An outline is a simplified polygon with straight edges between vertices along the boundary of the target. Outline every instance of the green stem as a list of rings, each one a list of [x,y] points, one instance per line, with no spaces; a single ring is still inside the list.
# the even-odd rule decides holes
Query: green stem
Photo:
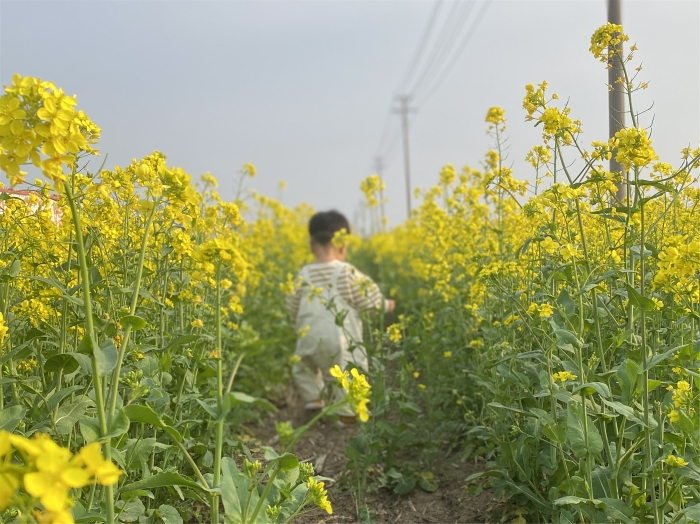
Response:
[[[218,413],[221,414],[223,410],[223,359],[222,342],[221,319],[221,266],[219,262],[217,269],[215,305],[216,340],[217,362],[217,401]],[[217,487],[220,483],[223,440],[223,435],[224,417],[220,416],[216,424],[216,444],[213,477],[213,487]],[[218,494],[214,494],[212,498],[214,503],[211,509],[212,523],[219,524]]]
[[[75,200],[71,187],[64,185],[66,197],[70,206],[76,237],[76,251],[78,258],[82,284],[85,320],[85,333],[89,338],[93,348],[97,346],[95,337],[91,298],[90,280],[79,212]],[[104,396],[96,358],[93,351],[91,358],[93,382],[96,400],[98,417],[101,433],[106,435],[108,431]],[[105,486],[106,499],[107,522],[114,522],[114,501],[113,486]],[[105,459],[111,463],[111,444],[108,439],[104,444]]]
[[[280,470],[279,465],[277,465],[274,470],[272,475],[268,479],[267,483],[263,492],[260,496],[249,522],[253,524],[257,522],[257,517],[264,503],[277,475],[279,474]]]
[[[153,208],[148,216],[144,229],[144,234],[139,255],[135,280],[130,309],[130,315],[135,315],[140,289],[143,271],[145,256],[150,228],[152,224],[156,209],[160,200],[154,203]],[[132,329],[131,325],[127,325],[119,351],[117,363],[112,374],[110,386],[109,409],[109,415],[110,421],[114,416],[117,402],[120,374],[129,340]]]

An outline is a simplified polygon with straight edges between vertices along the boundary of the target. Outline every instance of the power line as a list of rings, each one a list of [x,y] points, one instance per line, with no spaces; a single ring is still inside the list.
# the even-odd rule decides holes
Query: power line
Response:
[[[406,83],[414,76],[414,72],[421,59],[431,35],[442,4],[442,0],[436,0],[435,4],[432,11],[429,19],[425,26],[421,40],[415,52],[412,60],[404,73],[403,78],[396,91],[397,94],[402,91]],[[390,127],[392,113],[389,111],[385,120],[376,153],[377,156],[381,155]],[[395,135],[392,145],[396,138]]]
[[[432,52],[426,63],[421,75],[407,92],[417,94],[425,81],[430,78],[432,73],[441,67],[445,59],[451,54],[454,43],[459,37],[473,7],[473,1],[468,1],[454,0],[452,8],[448,14],[443,26],[441,33],[441,38],[435,42]]]
[[[402,80],[399,85],[397,92],[401,92],[405,91],[406,84],[411,80],[414,75],[413,74],[422,57],[423,53],[427,47],[426,45],[429,40],[440,10],[442,4],[442,0],[436,0],[435,4],[428,22],[423,32],[423,35],[412,60]]]
[[[424,105],[438,89],[444,80],[449,74],[478,28],[483,18],[491,4],[491,0],[487,0],[483,2],[479,11],[476,15],[469,29],[460,42],[455,52],[452,56],[452,60],[448,64],[436,77],[436,81],[432,84],[432,88],[428,90],[426,96],[421,100],[421,105]]]

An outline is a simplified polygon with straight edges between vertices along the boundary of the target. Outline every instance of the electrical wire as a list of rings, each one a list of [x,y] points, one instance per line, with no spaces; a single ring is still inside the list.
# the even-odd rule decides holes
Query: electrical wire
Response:
[[[435,80],[431,85],[427,92],[420,105],[424,105],[434,94],[443,82],[448,76],[454,66],[466,48],[469,42],[477,30],[483,18],[491,4],[491,0],[486,0],[482,4],[480,10],[476,15],[469,29],[459,44],[446,67],[441,70],[439,74],[435,76]]]
[[[460,36],[470,14],[474,4],[473,0],[468,1],[458,0],[454,0],[450,11],[445,19],[441,33],[441,38],[436,42],[421,74],[407,92],[415,96],[419,92],[425,81],[429,79],[444,63],[453,51],[453,46]]]
[[[404,88],[413,77],[417,66],[419,64],[424,52],[427,48],[427,44],[430,39],[430,37],[442,5],[443,5],[442,0],[436,0],[430,17],[423,32],[423,34],[412,60],[405,74],[396,91],[397,94],[402,92]]]

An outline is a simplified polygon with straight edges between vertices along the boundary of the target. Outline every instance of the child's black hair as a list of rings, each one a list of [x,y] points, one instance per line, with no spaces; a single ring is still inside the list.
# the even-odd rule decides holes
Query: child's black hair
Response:
[[[312,242],[322,245],[326,245],[331,242],[335,233],[343,228],[350,234],[350,226],[346,216],[335,210],[323,212],[318,212],[312,216],[309,222],[309,232]]]

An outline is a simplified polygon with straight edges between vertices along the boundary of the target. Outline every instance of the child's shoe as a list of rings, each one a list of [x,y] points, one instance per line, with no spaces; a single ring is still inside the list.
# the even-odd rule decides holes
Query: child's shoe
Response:
[[[351,427],[357,424],[357,420],[356,416],[354,416],[340,415],[337,424],[340,428]]]
[[[305,402],[304,409],[308,411],[320,410],[324,408],[325,406],[325,402],[321,399],[317,399],[306,403]]]

